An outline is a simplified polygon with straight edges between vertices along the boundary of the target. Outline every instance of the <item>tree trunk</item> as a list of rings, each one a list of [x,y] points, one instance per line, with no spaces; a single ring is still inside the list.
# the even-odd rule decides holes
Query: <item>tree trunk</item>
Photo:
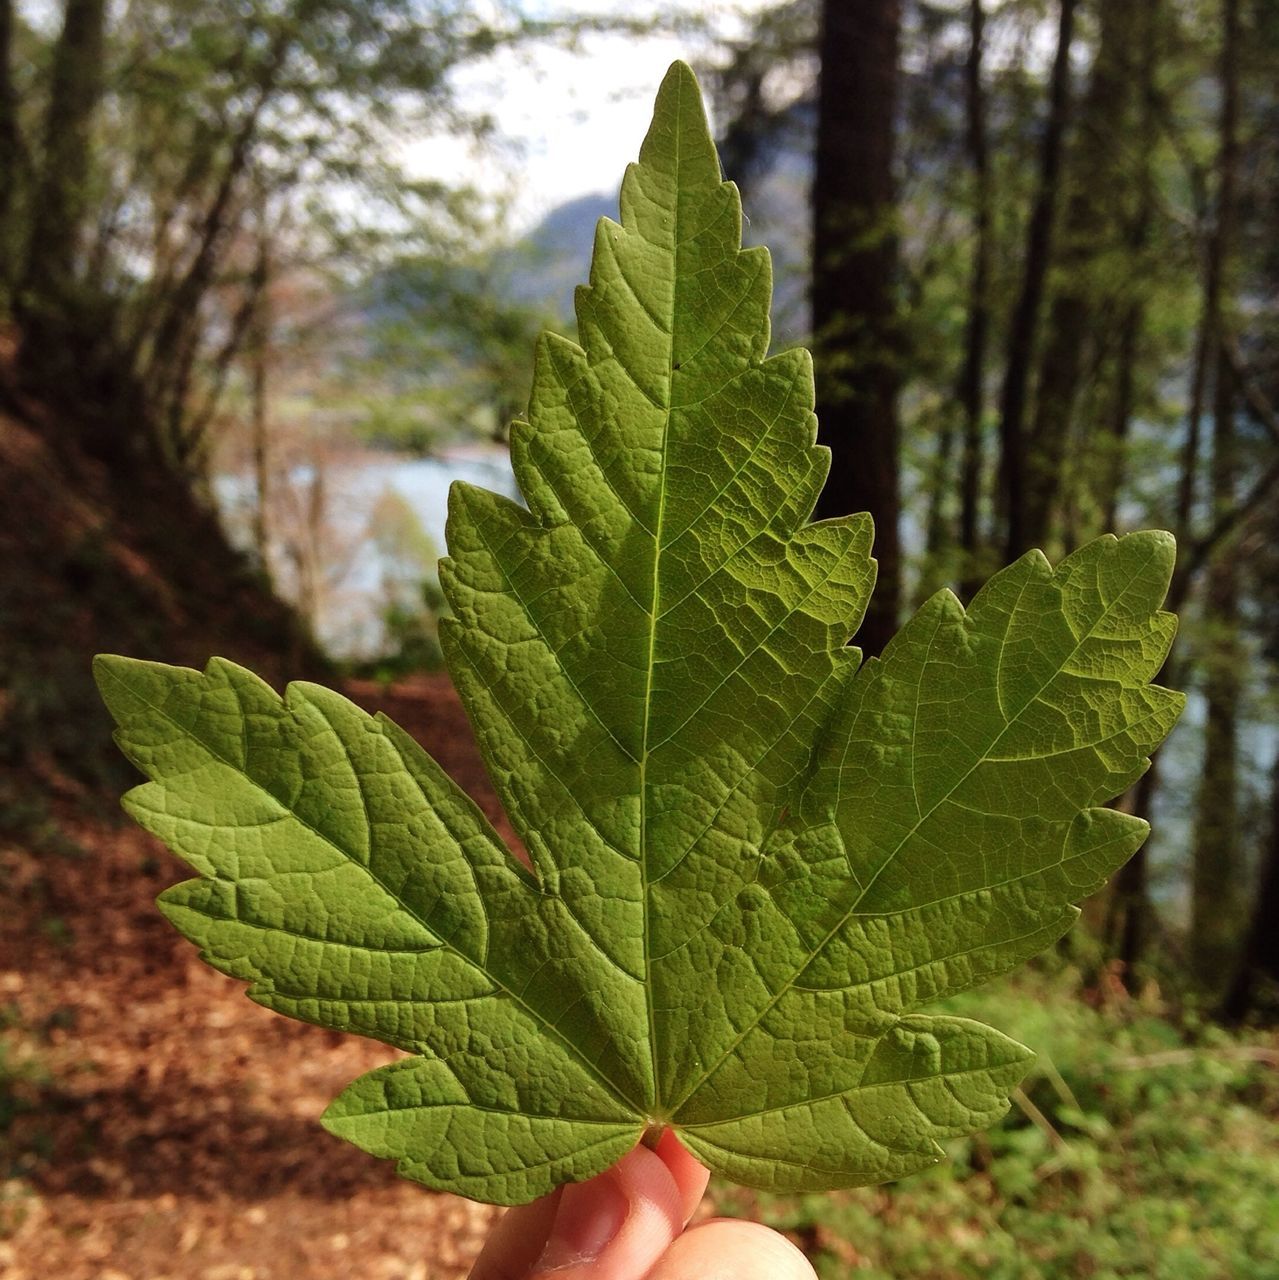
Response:
[[[252,100],[229,143],[226,162],[195,239],[196,247],[184,272],[164,295],[154,300],[157,319],[151,334],[146,373],[155,429],[162,433],[163,445],[172,460],[181,465],[187,463],[186,416],[202,335],[199,319],[202,305],[215,280],[223,242],[231,236],[244,209],[236,203],[242,181],[249,172],[263,114],[273,94],[292,41],[292,28],[286,23],[279,28],[254,79]]]
[[[315,631],[318,627],[323,604],[323,586],[325,575],[325,532],[327,512],[326,481],[326,463],[318,449],[313,449],[311,455],[311,475],[308,481],[305,496],[305,521],[301,539],[304,549],[301,564],[299,607],[311,630]]]
[[[1192,373],[1186,435],[1182,448],[1173,528],[1182,552],[1165,607],[1174,613],[1182,609],[1197,571],[1236,525],[1243,511],[1254,509],[1272,481],[1269,473],[1258,481],[1243,504],[1234,503],[1233,375],[1221,337],[1222,281],[1237,208],[1237,59],[1238,19],[1237,0],[1224,0],[1226,27],[1221,66],[1222,84],[1221,142],[1218,163],[1218,216],[1207,241],[1204,264],[1203,298]],[[1204,920],[1204,949],[1217,952],[1215,921],[1204,918],[1215,886],[1208,882],[1208,846],[1225,836],[1227,859],[1237,839],[1233,809],[1235,750],[1229,683],[1237,677],[1219,668],[1239,664],[1238,656],[1218,664],[1220,684],[1206,691],[1210,705],[1204,766],[1197,804],[1192,877],[1192,915]],[[1150,907],[1145,897],[1146,853],[1144,846],[1121,870],[1114,885],[1123,925],[1120,957],[1129,969],[1137,961]],[[1211,526],[1203,538],[1191,540],[1203,412],[1210,363],[1228,379],[1215,391],[1213,479],[1214,508]],[[1134,792],[1133,814],[1149,820],[1158,783],[1158,756]],[[1180,686],[1182,664],[1173,652],[1155,679],[1159,683]],[[1213,588],[1229,599],[1237,597],[1233,567],[1228,565],[1224,584],[1214,581]],[[1202,956],[1195,962],[1207,968],[1221,965],[1225,956]],[[1219,821],[1226,807],[1218,788],[1224,786],[1232,798],[1222,826]],[[1237,627],[1227,627],[1227,649],[1237,644]],[[1198,853],[1201,836],[1205,843],[1204,866],[1200,871]],[[1229,480],[1230,501],[1221,504],[1223,483]],[[1218,443],[1228,445],[1226,456],[1218,455]],[[1235,882],[1219,886],[1224,893],[1231,893]],[[1211,593],[1205,611],[1211,616],[1213,604]],[[1216,564],[1227,566],[1229,551]],[[1217,435],[1218,425],[1225,430],[1226,440]],[[1222,775],[1210,782],[1210,769]],[[1119,940],[1107,930],[1113,946]]]
[[[106,0],[66,0],[62,31],[54,49],[41,172],[34,198],[24,291],[31,310],[57,310],[69,304],[92,186],[91,131],[103,84]]]
[[[999,507],[1005,523],[1005,553],[1010,561],[1027,550],[1024,423],[1028,397],[1030,368],[1034,357],[1048,270],[1051,259],[1054,224],[1059,195],[1061,158],[1070,102],[1070,57],[1077,0],[1061,0],[1056,52],[1050,81],[1049,106],[1041,153],[1038,188],[1027,231],[1024,271],[1021,288],[1010,322],[1005,372],[1000,401],[1000,466]]]
[[[1125,471],[1124,463],[1136,398],[1137,366],[1140,338],[1144,320],[1144,306],[1140,300],[1132,300],[1126,305],[1121,320],[1117,354],[1115,397],[1108,435],[1102,455],[1098,487],[1101,530],[1109,533],[1116,529],[1118,518],[1118,504]]]
[[[1239,501],[1217,516],[1206,532],[1192,541],[1189,535],[1193,486],[1184,480],[1197,466],[1197,435],[1189,434],[1182,453],[1182,474],[1174,526],[1179,544],[1184,548],[1164,608],[1178,614],[1184,605],[1197,574],[1245,521],[1257,515],[1279,484],[1279,457],[1274,458]],[[1144,845],[1121,869],[1115,883],[1115,897],[1105,935],[1113,950],[1122,944],[1121,958],[1129,968],[1139,957],[1137,947],[1147,931],[1140,921],[1149,911],[1144,892],[1146,851]],[[1133,791],[1134,800],[1126,811],[1149,821],[1159,778],[1159,755]],[[1279,417],[1255,388],[1246,388],[1245,403],[1252,418],[1279,444]],[[1182,684],[1180,663],[1175,648],[1154,679],[1156,683],[1176,688]],[[1230,344],[1218,344],[1225,358],[1230,361]],[[1231,366],[1236,391],[1240,387],[1240,374]]]
[[[1215,328],[1218,290],[1218,273],[1215,253],[1210,246],[1206,268],[1206,278],[1193,362],[1186,434],[1182,447],[1182,465],[1180,469],[1177,502],[1180,523],[1184,511],[1187,529],[1195,504],[1197,485],[1197,460],[1201,447],[1202,425],[1209,363]]]
[[[950,558],[948,553],[954,545],[953,529],[949,513],[952,470],[956,439],[956,420],[954,411],[948,406],[939,413],[935,439],[934,454],[927,481],[928,512],[925,528],[925,561],[920,584],[921,596],[930,595],[940,583],[936,580]]]
[[[15,215],[18,205],[21,156],[21,136],[19,130],[17,98],[12,77],[14,14],[12,0],[0,0],[0,307],[7,306],[14,282],[14,264],[17,254]]]
[[[1279,881],[1279,755],[1277,753],[1273,771],[1271,798],[1271,826],[1258,889],[1245,942],[1234,977],[1220,1007],[1221,1018],[1238,1023],[1252,1010],[1257,979],[1268,979],[1279,985]]]
[[[1152,160],[1158,141],[1157,78],[1161,17],[1159,0],[1147,0],[1137,17],[1141,25],[1140,101],[1136,130],[1137,198],[1125,239],[1128,264],[1127,301],[1122,312],[1117,359],[1115,399],[1106,451],[1096,486],[1102,531],[1112,531],[1117,527],[1119,499],[1126,470],[1127,442],[1137,399],[1137,366],[1145,320],[1146,288],[1145,282],[1146,258],[1158,195]]]
[[[269,545],[270,463],[268,409],[268,376],[271,328],[270,283],[271,266],[268,235],[265,226],[261,226],[255,273],[261,277],[253,315],[249,351],[252,446],[255,493],[253,524],[253,542],[258,571],[269,580],[270,570]]]
[[[1120,960],[1126,979],[1130,982],[1133,969],[1143,954],[1149,931],[1148,864],[1145,844],[1120,869],[1115,878],[1107,911],[1104,938],[1107,952]],[[1127,811],[1148,821],[1158,786],[1159,758],[1156,753],[1147,771],[1129,794],[1132,799]]]
[[[1211,990],[1221,989],[1237,936],[1241,864],[1237,815],[1237,727],[1240,684],[1238,573],[1235,557],[1228,551],[1214,560],[1205,601],[1205,620],[1210,646],[1205,685],[1206,717],[1203,767],[1197,795],[1193,847],[1192,904],[1192,954],[1197,976]],[[1235,379],[1222,341],[1227,279],[1235,245],[1238,214],[1240,0],[1222,0],[1223,27],[1218,205],[1213,251],[1220,289],[1213,319],[1215,374],[1211,479],[1214,518],[1234,510],[1238,462],[1235,435]]]
[[[990,285],[992,206],[984,86],[982,76],[985,16],[981,0],[970,0],[970,45],[966,68],[966,147],[972,172],[974,211],[974,242],[964,354],[958,389],[963,421],[963,451],[961,469],[959,538],[962,557],[960,593],[966,602],[975,594],[983,577],[979,563],[981,486],[983,470],[982,420],[984,407],[984,373],[990,321]]]
[[[135,425],[146,421],[143,389],[127,361],[121,360],[117,340],[117,298],[88,276],[86,248],[99,171],[91,142],[104,83],[106,0],[66,0],[63,25],[52,51],[49,97],[43,125],[44,146],[33,164],[23,208],[25,262],[17,281],[13,308],[18,330],[17,371],[21,384],[49,409],[48,430],[55,446],[81,447],[121,478],[156,461],[148,452],[147,433]]]
[[[1094,267],[1097,257],[1114,243],[1115,201],[1122,194],[1124,178],[1115,164],[1115,136],[1125,134],[1133,76],[1125,63],[1138,7],[1113,2],[1100,5],[1100,33],[1088,86],[1080,105],[1074,145],[1066,176],[1070,193],[1062,221],[1055,294],[1050,310],[1039,371],[1033,426],[1026,445],[1022,538],[1025,546],[1045,546],[1050,535],[1077,395],[1083,375],[1085,346],[1096,327],[1101,292]]]
[[[813,323],[818,363],[819,439],[832,450],[832,472],[816,509],[821,518],[868,510],[875,520],[878,583],[857,641],[868,655],[880,652],[895,631],[900,594],[898,393],[900,360],[895,288],[897,253],[893,164],[901,0],[825,0],[820,41],[821,73],[813,199]]]

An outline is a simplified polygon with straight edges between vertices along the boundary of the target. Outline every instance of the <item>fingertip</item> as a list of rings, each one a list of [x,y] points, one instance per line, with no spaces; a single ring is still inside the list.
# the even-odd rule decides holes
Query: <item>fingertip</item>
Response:
[[[565,1187],[543,1251],[528,1276],[554,1275],[559,1280],[629,1280],[646,1274],[683,1228],[683,1199],[670,1168],[654,1151],[640,1145],[627,1154],[616,1166],[588,1182]]]
[[[665,1160],[651,1149],[641,1145],[633,1149],[610,1171],[630,1203],[631,1210],[622,1235],[633,1234],[637,1239],[648,1235],[663,1236],[668,1241],[677,1235],[684,1226],[682,1193],[673,1173]]]
[[[467,1280],[524,1280],[543,1251],[565,1188],[561,1187],[539,1200],[507,1210],[498,1221],[472,1267]]]
[[[700,1199],[710,1173],[668,1131],[659,1142],[657,1151],[638,1145],[612,1169],[584,1183],[569,1184],[539,1202],[509,1211],[499,1224],[477,1262],[470,1280],[522,1280],[552,1273],[559,1280],[627,1280],[647,1274],[680,1233]]]
[[[814,1269],[802,1252],[782,1235],[757,1223],[730,1219],[715,1219],[689,1229],[674,1241],[648,1276],[646,1280],[816,1280]]]
[[[657,1145],[656,1152],[670,1172],[681,1197],[682,1220],[685,1224],[691,1219],[705,1192],[710,1176],[709,1170],[690,1154],[680,1141],[675,1131],[668,1128],[663,1133]]]

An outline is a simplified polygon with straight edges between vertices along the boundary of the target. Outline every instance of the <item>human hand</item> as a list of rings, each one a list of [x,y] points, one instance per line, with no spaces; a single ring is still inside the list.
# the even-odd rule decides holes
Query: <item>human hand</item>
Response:
[[[755,1222],[715,1218],[685,1229],[705,1190],[709,1175],[668,1129],[655,1150],[640,1145],[609,1170],[585,1183],[568,1185],[537,1201],[509,1210],[498,1223],[471,1272],[470,1280],[647,1280],[815,1280],[815,1273],[803,1255],[783,1236]]]

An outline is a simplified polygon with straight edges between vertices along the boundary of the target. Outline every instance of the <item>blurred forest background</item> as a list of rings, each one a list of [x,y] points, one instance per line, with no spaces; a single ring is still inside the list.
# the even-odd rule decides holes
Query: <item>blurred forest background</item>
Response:
[[[99,650],[198,664],[220,652],[272,678],[319,677],[397,715],[492,809],[492,796],[437,658],[438,558],[447,482],[459,476],[513,493],[504,433],[525,402],[538,329],[573,333],[572,287],[586,276],[595,219],[615,212],[615,184],[638,139],[619,139],[611,190],[520,203],[522,156],[500,132],[494,94],[555,96],[582,69],[649,42],[695,63],[708,93],[726,175],[742,187],[750,240],[774,251],[775,344],[815,348],[820,435],[834,456],[819,515],[873,512],[880,583],[859,643],[877,653],[909,610],[942,585],[968,599],[988,574],[1033,546],[1055,559],[1101,532],[1162,526],[1181,544],[1170,602],[1183,624],[1161,682],[1190,692],[1189,710],[1148,773],[1117,805],[1155,821],[1155,835],[1035,971],[959,1003],[1043,1052],[1005,1127],[955,1146],[953,1166],[892,1188],[796,1201],[715,1189],[717,1207],[779,1222],[830,1276],[1279,1278],[1279,263],[1279,6],[1271,0],[840,0],[658,7],[597,2],[578,12],[503,0],[0,0],[0,1276],[462,1276],[488,1212],[416,1191],[313,1128],[320,1104],[380,1050],[261,1016],[229,981],[202,972],[155,916],[149,899],[178,873],[166,855],[109,816],[127,776],[88,676]]]

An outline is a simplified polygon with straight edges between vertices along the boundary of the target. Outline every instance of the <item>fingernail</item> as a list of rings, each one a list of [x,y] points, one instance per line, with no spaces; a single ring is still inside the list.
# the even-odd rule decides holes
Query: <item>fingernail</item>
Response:
[[[607,1175],[583,1184],[571,1184],[564,1189],[549,1238],[535,1269],[538,1273],[594,1261],[617,1234],[628,1216],[629,1203],[621,1188]]]

